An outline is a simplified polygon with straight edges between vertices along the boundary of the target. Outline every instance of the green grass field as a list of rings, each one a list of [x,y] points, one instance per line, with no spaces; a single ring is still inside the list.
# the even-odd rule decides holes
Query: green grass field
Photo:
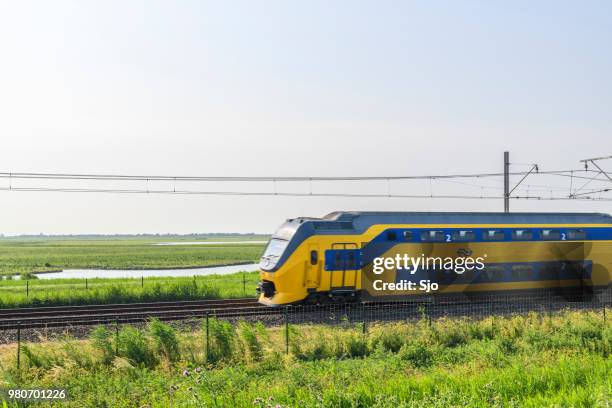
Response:
[[[257,261],[263,250],[265,244],[249,243],[249,241],[265,241],[269,237],[257,235],[212,235],[205,238],[198,236],[153,236],[131,237],[127,236],[111,237],[94,236],[90,237],[34,237],[0,238],[0,275],[11,275],[68,269],[87,269],[91,268],[110,269],[150,269],[183,268]],[[162,242],[179,242],[182,241],[238,241],[242,244],[160,246],[154,244]]]
[[[85,279],[57,279],[45,280],[41,279],[25,280],[0,280],[0,308],[94,304],[101,304],[206,299],[252,297],[256,295],[255,289],[259,278],[258,272],[246,271],[247,272],[224,275],[214,275],[191,277],[150,277],[143,279],[88,279],[86,284]]]
[[[210,348],[206,356],[204,331],[182,334],[159,322],[151,322],[146,329],[122,328],[118,334],[99,327],[88,341],[66,340],[59,342],[24,346],[22,350],[22,369],[15,368],[15,345],[1,346],[0,351],[0,376],[4,388],[67,388],[70,398],[60,406],[79,407],[410,407],[610,407],[612,391],[612,325],[604,320],[601,312],[568,312],[542,316],[534,314],[509,318],[490,318],[478,321],[453,319],[413,322],[372,324],[364,336],[358,323],[339,326],[306,325],[290,327],[290,353],[285,355],[284,328],[268,328],[243,322],[235,326],[212,319],[209,332]]]

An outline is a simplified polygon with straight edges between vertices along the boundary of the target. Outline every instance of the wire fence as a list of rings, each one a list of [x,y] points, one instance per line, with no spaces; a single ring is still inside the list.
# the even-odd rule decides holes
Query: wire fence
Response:
[[[535,295],[495,295],[479,296],[475,298],[450,298],[442,299],[435,297],[414,301],[406,301],[365,303],[319,306],[293,306],[287,309],[287,316],[291,324],[313,323],[330,324],[348,324],[362,322],[411,321],[422,319],[455,318],[482,318],[492,316],[509,316],[530,313],[551,313],[566,310],[586,310],[601,311],[603,318],[606,310],[612,306],[612,291],[608,290],[598,294],[594,294],[585,300],[584,295],[551,293],[542,293]]]
[[[282,308],[282,312],[277,312],[276,319],[268,318],[267,325],[282,325],[284,334],[284,345],[278,345],[279,350],[283,350],[287,353],[294,342],[299,340],[291,338],[291,326],[324,325],[361,331],[366,336],[371,325],[392,322],[411,324],[425,320],[431,325],[438,319],[446,318],[476,320],[492,317],[509,318],[515,316],[536,315],[539,319],[550,318],[561,313],[571,311],[590,311],[599,315],[604,325],[609,324],[612,305],[612,288],[600,293],[594,294],[586,299],[583,294],[569,293],[541,293],[537,295],[513,295],[501,296],[497,295],[481,296],[476,299],[438,299],[434,297],[425,300],[381,303],[361,303],[319,306],[313,305],[301,305]]]
[[[550,317],[562,311],[590,311],[600,315],[604,325],[609,323],[612,302],[612,287],[602,292],[593,294],[585,298],[584,294],[551,292],[527,295],[491,295],[459,299],[432,297],[415,301],[379,302],[362,302],[322,305],[298,305],[269,308],[251,313],[235,313],[227,314],[214,312],[196,313],[189,317],[183,316],[175,325],[203,331],[202,348],[207,359],[211,348],[210,329],[211,322],[227,321],[236,330],[240,322],[261,323],[270,331],[275,332],[275,347],[277,351],[287,353],[300,341],[299,337],[293,338],[294,328],[298,328],[302,331],[313,325],[320,325],[358,331],[366,335],[370,326],[387,322],[413,324],[419,321],[428,321],[430,326],[435,320],[444,318],[479,319],[490,317],[510,317],[518,315],[534,314],[540,317]],[[20,368],[22,347],[25,342],[32,341],[32,332],[24,336],[25,330],[19,327],[10,336],[7,329],[2,337],[12,337],[12,342],[16,343],[16,366]],[[63,334],[81,330],[81,334],[87,335],[97,321],[91,320],[83,326],[77,324],[61,328]],[[108,327],[119,340],[120,320],[101,322],[96,323]],[[128,321],[130,324],[141,325],[151,319],[144,314],[140,319]],[[36,333],[40,334],[41,328]]]

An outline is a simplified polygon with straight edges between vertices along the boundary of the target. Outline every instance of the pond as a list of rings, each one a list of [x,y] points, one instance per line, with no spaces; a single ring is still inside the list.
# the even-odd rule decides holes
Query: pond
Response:
[[[179,277],[198,276],[218,274],[229,274],[244,271],[255,271],[259,269],[259,264],[254,263],[250,264],[246,264],[223,266],[217,266],[188,269],[153,269],[131,270],[115,270],[93,269],[67,269],[60,272],[40,273],[35,275],[40,279],[57,279],[80,278],[125,278],[158,277]]]

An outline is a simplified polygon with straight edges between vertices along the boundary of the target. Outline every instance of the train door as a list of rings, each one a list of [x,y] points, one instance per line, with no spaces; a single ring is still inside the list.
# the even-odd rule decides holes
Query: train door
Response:
[[[331,252],[330,250],[326,257],[326,268],[329,272],[329,284],[330,292],[354,291],[357,286],[357,270],[360,269],[360,258],[358,245],[354,243],[333,243]]]
[[[305,272],[304,279],[304,286],[307,288],[315,288],[319,287],[320,283],[321,273],[323,261],[319,258],[319,248],[318,244],[309,244],[308,247],[309,254],[309,258],[306,262]]]

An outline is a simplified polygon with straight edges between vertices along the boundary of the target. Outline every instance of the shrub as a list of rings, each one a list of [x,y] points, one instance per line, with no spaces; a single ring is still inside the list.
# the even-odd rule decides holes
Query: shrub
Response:
[[[260,321],[259,321],[255,323],[255,329],[256,333],[259,338],[263,338],[265,341],[269,340],[268,332],[266,326]]]
[[[304,361],[315,361],[330,358],[335,355],[332,349],[330,340],[321,333],[318,333],[316,337],[309,337],[307,341],[300,341],[300,337],[294,336],[290,344],[292,352],[297,359]]]
[[[30,366],[34,367],[43,368],[47,368],[50,366],[47,360],[42,356],[37,355],[31,348],[26,345],[21,345],[21,354],[25,356]]]
[[[238,324],[238,328],[239,334],[245,349],[247,355],[250,361],[260,361],[263,356],[263,350],[261,345],[257,337],[255,328],[250,324],[243,321]]]
[[[368,344],[364,336],[355,334],[352,334],[344,339],[345,349],[347,354],[349,358],[364,357],[369,354]]]
[[[124,357],[130,361],[130,363],[151,368],[157,364],[157,361],[153,353],[150,349],[147,339],[141,331],[131,326],[124,326],[119,333],[119,356]]]
[[[528,318],[521,316],[516,316],[509,319],[505,320],[501,326],[500,331],[500,335],[505,337],[518,338],[523,336],[526,328],[529,323]]]
[[[322,340],[322,338],[319,338],[318,341],[315,341],[312,347],[301,353],[301,355],[297,356],[300,359],[309,361],[320,360],[332,357],[332,354],[327,342]]]
[[[102,357],[102,362],[105,364],[109,364],[113,360],[114,354],[113,346],[111,342],[111,334],[107,328],[103,326],[99,326],[94,329],[90,335],[90,339],[93,347],[101,353]]]
[[[389,330],[381,330],[376,332],[373,336],[371,342],[371,349],[381,349],[385,351],[389,351],[394,353],[398,352],[405,342],[404,336],[396,330],[390,328]]]
[[[447,320],[439,323],[434,331],[435,337],[440,344],[447,347],[456,347],[465,344],[469,341],[470,337],[469,329],[467,327],[467,323],[461,320],[452,322]]]
[[[498,341],[498,347],[500,351],[504,354],[511,354],[516,352],[518,348],[514,340],[514,339],[507,337],[501,337]]]
[[[171,362],[176,362],[180,359],[179,344],[175,329],[168,325],[163,323],[158,319],[152,319],[149,321],[148,328],[149,334],[154,341],[157,353]]]
[[[209,353],[207,356],[207,361],[213,363],[219,362],[222,360],[228,360],[233,356],[235,331],[233,327],[229,322],[218,320],[212,317],[209,321]]]
[[[470,322],[467,326],[467,331],[470,338],[479,340],[488,339],[493,339],[495,336],[496,327],[495,329],[495,320],[492,318],[478,322]]]
[[[416,343],[408,343],[403,345],[398,354],[401,359],[409,362],[415,367],[427,367],[432,365],[434,358],[434,352],[429,348],[423,344],[418,342]]]

